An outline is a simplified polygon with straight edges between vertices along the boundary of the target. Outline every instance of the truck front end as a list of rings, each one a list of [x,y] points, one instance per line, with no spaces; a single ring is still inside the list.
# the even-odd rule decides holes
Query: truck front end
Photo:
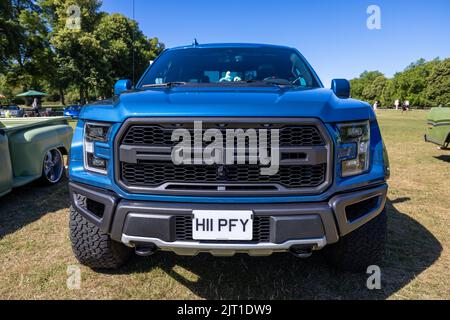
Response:
[[[340,268],[358,271],[381,259],[386,227],[385,207],[389,167],[379,128],[374,114],[367,104],[345,97],[345,88],[339,80],[333,82],[334,90],[325,90],[310,66],[295,49],[262,45],[206,45],[172,49],[164,52],[144,75],[134,90],[119,92],[123,81],[118,84],[116,98],[83,108],[74,136],[70,159],[71,239],[75,255],[83,263],[94,268],[113,268],[122,265],[133,250],[140,255],[149,255],[160,249],[183,255],[195,255],[201,252],[227,256],[242,253],[253,255],[269,255],[275,252],[290,252],[299,257],[307,257],[315,250],[323,249],[330,261]]]

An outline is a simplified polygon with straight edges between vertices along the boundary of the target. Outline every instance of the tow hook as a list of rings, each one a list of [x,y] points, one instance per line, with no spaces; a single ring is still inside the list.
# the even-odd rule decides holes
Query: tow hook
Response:
[[[311,256],[312,254],[312,247],[310,246],[292,246],[289,250],[291,254],[298,258],[307,258]]]
[[[136,246],[135,249],[135,253],[139,256],[140,256],[144,257],[153,255],[157,250],[157,247],[154,245],[149,245],[151,246],[145,245],[147,246]]]

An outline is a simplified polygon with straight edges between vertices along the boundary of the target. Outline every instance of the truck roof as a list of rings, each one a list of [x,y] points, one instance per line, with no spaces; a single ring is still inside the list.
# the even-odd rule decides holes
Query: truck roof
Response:
[[[207,43],[205,44],[189,45],[173,47],[174,48],[170,48],[167,50],[175,50],[191,48],[228,48],[232,47],[237,48],[249,48],[268,47],[279,48],[292,49],[291,47],[279,45],[269,44],[247,43]]]

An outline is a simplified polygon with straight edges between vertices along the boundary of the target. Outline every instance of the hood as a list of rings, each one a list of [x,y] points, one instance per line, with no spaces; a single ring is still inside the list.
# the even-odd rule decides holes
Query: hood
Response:
[[[331,90],[322,88],[305,90],[306,89],[287,89],[276,87],[252,88],[219,88],[176,87],[172,88],[155,88],[143,91],[136,91],[122,94],[119,98],[90,105],[83,108],[79,118],[99,121],[122,122],[131,117],[248,117],[307,117],[318,118],[325,122],[332,122],[353,121],[369,119],[374,117],[371,107],[366,103],[351,99],[338,99]]]

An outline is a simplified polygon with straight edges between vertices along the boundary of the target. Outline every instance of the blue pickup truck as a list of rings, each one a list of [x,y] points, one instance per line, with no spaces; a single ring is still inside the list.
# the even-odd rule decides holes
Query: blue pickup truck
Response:
[[[308,257],[315,251],[321,251],[330,263],[338,268],[358,272],[374,264],[379,264],[383,254],[387,223],[385,208],[389,162],[375,115],[370,105],[350,98],[350,83],[343,79],[332,80],[331,89],[326,89],[310,65],[296,49],[282,46],[253,44],[196,44],[165,50],[149,67],[133,88],[129,79],[116,82],[113,99],[97,102],[82,109],[74,135],[70,156],[70,237],[74,254],[80,262],[94,269],[116,268],[124,264],[133,252],[142,256],[150,256],[158,250],[171,251],[181,255],[195,255],[203,251],[223,257],[243,253],[256,256],[265,256],[278,252],[290,252],[300,258]]]

